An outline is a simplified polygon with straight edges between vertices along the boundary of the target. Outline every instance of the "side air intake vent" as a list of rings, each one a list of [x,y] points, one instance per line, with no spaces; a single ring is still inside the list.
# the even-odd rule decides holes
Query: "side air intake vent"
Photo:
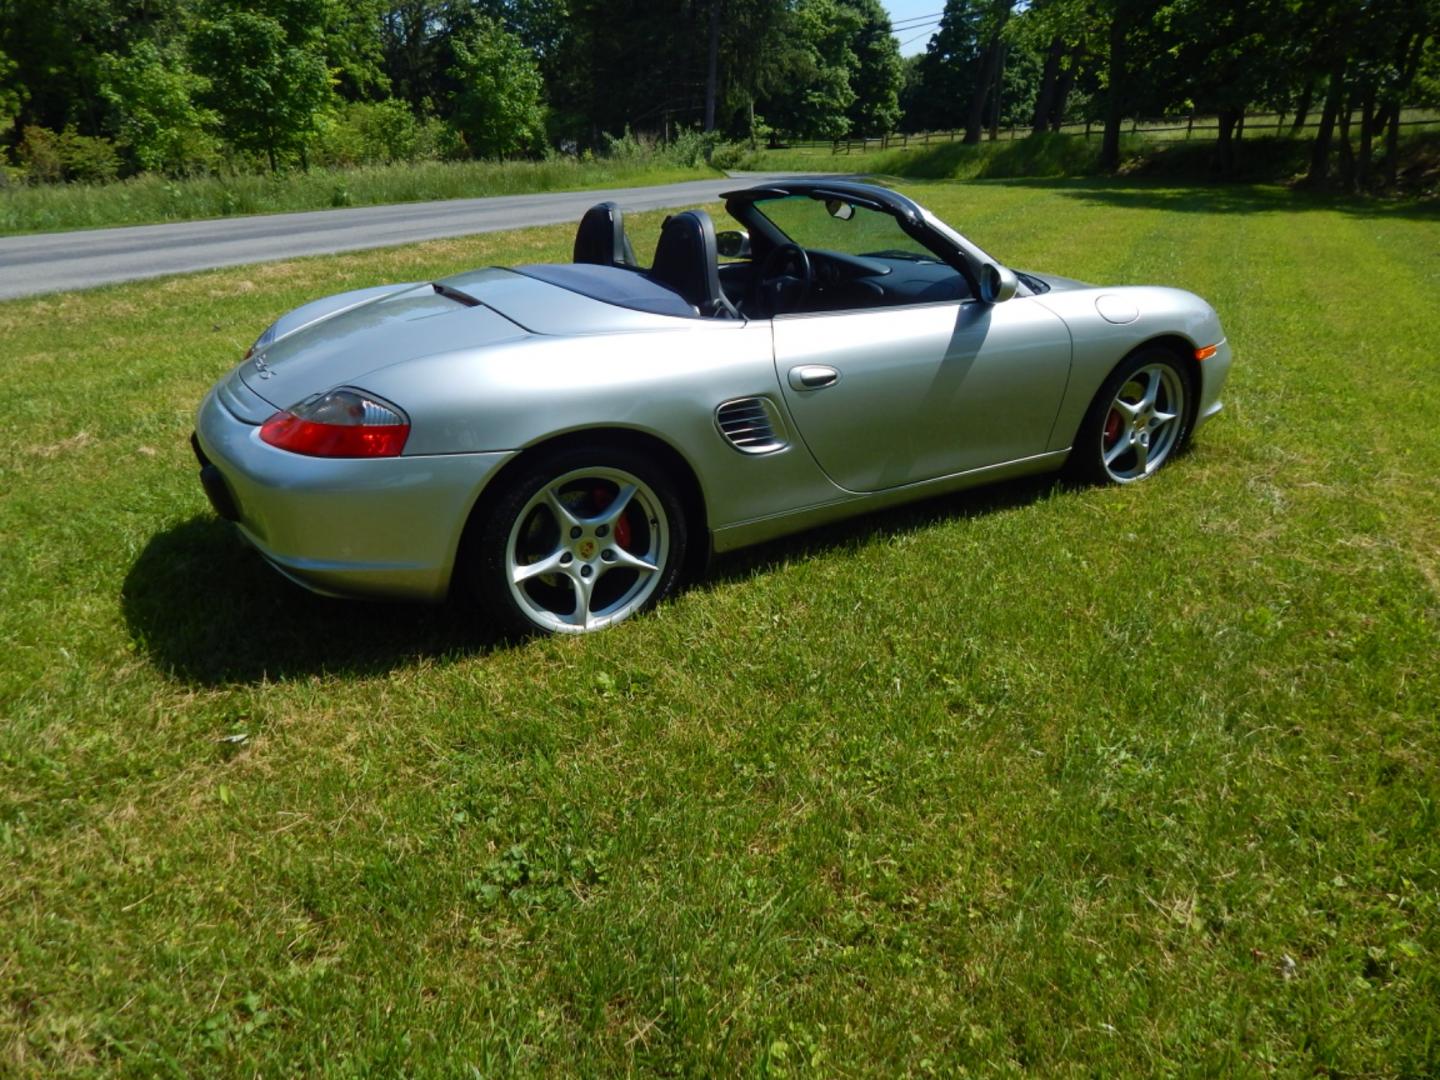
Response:
[[[784,449],[787,445],[783,425],[773,404],[764,397],[751,397],[722,403],[716,410],[717,426],[722,434],[737,450],[749,454],[766,454]]]

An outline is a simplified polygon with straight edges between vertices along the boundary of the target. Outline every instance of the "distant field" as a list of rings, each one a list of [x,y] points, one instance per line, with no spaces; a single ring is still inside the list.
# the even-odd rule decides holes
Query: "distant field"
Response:
[[[244,175],[177,180],[148,175],[109,184],[67,184],[0,187],[0,235],[204,219],[225,216],[631,185],[659,184],[717,175],[715,170],[679,168],[669,164],[623,161],[582,162],[565,159],[539,162],[431,162],[338,169],[319,169],[276,176]]]
[[[1105,181],[909,185],[911,191],[1011,263],[1101,282],[1162,282],[1197,290],[1219,309],[1237,357],[1224,413],[1157,479],[1127,490],[1075,490],[1040,479],[931,502],[734,556],[657,613],[583,640],[499,644],[466,612],[321,601],[268,571],[205,506],[186,442],[198,398],[277,313],[309,297],[372,282],[436,277],[471,265],[565,257],[572,230],[551,228],[270,265],[0,304],[0,638],[0,1072],[9,1075],[694,1075],[1440,1075],[1440,399],[1437,217],[1423,206],[1301,199],[1277,188],[1183,188]],[[650,249],[662,215],[636,217],[637,249]]]

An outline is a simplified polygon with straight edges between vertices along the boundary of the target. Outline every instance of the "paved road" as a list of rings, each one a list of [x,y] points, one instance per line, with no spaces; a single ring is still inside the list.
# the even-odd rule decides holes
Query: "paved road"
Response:
[[[491,197],[220,219],[172,224],[99,229],[0,238],[0,300],[219,267],[402,244],[431,239],[564,222],[577,222],[586,208],[607,198],[634,212],[681,206],[715,200],[721,192],[789,174],[757,174],[648,187]]]

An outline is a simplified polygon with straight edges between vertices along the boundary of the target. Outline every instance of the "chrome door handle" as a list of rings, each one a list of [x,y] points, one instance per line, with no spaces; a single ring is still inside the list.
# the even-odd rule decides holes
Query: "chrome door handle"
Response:
[[[790,386],[797,391],[815,390],[835,385],[840,380],[840,372],[832,367],[821,365],[804,365],[790,368],[788,379]]]

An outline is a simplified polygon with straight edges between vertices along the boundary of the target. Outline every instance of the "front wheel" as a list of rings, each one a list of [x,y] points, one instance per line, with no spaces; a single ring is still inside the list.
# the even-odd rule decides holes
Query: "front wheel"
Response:
[[[1097,483],[1132,483],[1152,475],[1182,448],[1189,431],[1189,379],[1176,357],[1165,349],[1153,348],[1143,349],[1122,363],[1103,385],[1083,421],[1072,451],[1072,469],[1080,478]]]
[[[641,455],[619,448],[588,447],[546,455],[522,471],[504,489],[476,529],[470,563],[471,592],[513,632],[583,633],[603,629],[655,604],[675,588],[683,564],[687,538],[683,509],[671,477]]]

